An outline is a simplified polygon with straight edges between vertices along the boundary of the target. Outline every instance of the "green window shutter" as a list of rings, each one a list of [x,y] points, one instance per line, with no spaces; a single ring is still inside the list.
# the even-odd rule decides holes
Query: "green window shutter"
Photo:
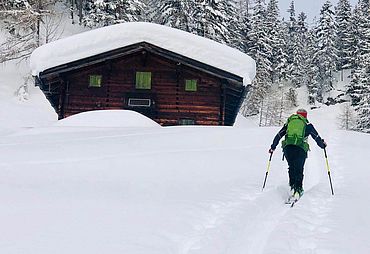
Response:
[[[102,81],[102,76],[100,75],[90,75],[89,78],[89,87],[101,87]]]
[[[151,72],[136,72],[136,89],[151,89]]]
[[[197,91],[197,80],[186,80],[185,83],[185,91]]]

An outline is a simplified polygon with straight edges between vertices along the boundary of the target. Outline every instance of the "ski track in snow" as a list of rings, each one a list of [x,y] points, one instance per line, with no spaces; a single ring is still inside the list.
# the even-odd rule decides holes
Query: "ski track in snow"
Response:
[[[341,132],[337,131],[323,134],[329,145],[327,149],[334,187],[335,197],[331,196],[323,151],[311,140],[311,151],[306,163],[304,184],[305,194],[299,202],[292,208],[284,203],[288,193],[286,163],[281,161],[280,154],[275,154],[265,190],[261,190],[266,161],[261,161],[262,157],[251,161],[254,166],[261,168],[258,179],[244,186],[237,185],[220,193],[195,201],[178,201],[178,205],[184,208],[182,212],[186,219],[185,225],[190,228],[185,235],[176,235],[167,230],[158,230],[155,235],[150,237],[145,245],[133,237],[132,242],[137,242],[137,248],[145,250],[164,242],[169,253],[189,254],[214,253],[272,254],[289,253],[317,254],[346,253],[335,247],[332,234],[336,230],[334,220],[342,217],[332,218],[336,196],[341,197],[343,189],[348,187],[345,178],[347,180],[346,163]],[[42,133],[37,133],[25,136],[17,134],[3,137],[0,146],[4,156],[0,164],[3,176],[8,176],[25,167],[37,168],[41,166],[40,172],[46,168],[54,168],[56,164],[63,164],[69,172],[73,167],[90,161],[98,163],[110,160],[120,161],[121,157],[135,161],[135,157],[145,156],[150,158],[165,154],[169,157],[201,153],[208,158],[212,158],[227,151],[241,155],[255,149],[265,152],[274,131],[263,129],[253,130],[260,135],[257,139],[259,143],[242,146],[233,146],[233,140],[214,140],[213,136],[218,137],[218,129],[205,130],[202,133],[208,142],[214,142],[212,146],[203,146],[203,141],[197,139],[199,132],[186,130],[184,135],[189,135],[189,139],[179,144],[168,141],[180,133],[179,129],[174,128],[163,131],[149,131],[139,134],[113,134],[108,131],[97,134],[65,132],[62,136],[37,137]],[[147,143],[163,139],[167,140],[158,146],[158,151],[140,151]],[[111,151],[102,155],[94,152],[95,147],[105,148],[107,140]],[[63,150],[65,146],[72,150],[68,158],[58,158],[58,154]],[[112,152],[129,143],[132,147],[130,152]],[[80,149],[80,142],[85,144],[86,151],[81,154],[73,154]],[[23,160],[15,161],[10,157],[15,153]],[[200,166],[213,166],[207,161],[201,161]],[[48,149],[38,148],[33,151],[33,147],[48,146]],[[47,176],[38,183],[45,184]],[[12,185],[2,183],[2,188],[8,187]],[[18,179],[20,186],[27,176],[23,179]],[[83,171],[76,179],[85,175]],[[36,156],[41,151],[46,154]],[[243,158],[234,164],[239,165]],[[49,134],[55,133],[52,129]],[[62,188],[56,184],[56,188]]]
[[[294,210],[284,204],[287,192],[285,187],[281,186],[268,188],[263,193],[258,186],[248,186],[243,189],[235,189],[231,190],[223,196],[216,199],[203,202],[197,210],[202,211],[199,215],[202,219],[198,225],[193,225],[193,232],[188,238],[179,245],[178,253],[238,253],[242,250],[246,253],[256,254],[269,253],[269,241],[275,237],[275,235],[280,235],[280,231],[286,229],[285,218],[294,216],[294,211],[298,211],[300,205],[305,203],[307,194],[296,206]],[[59,160],[44,160],[42,161],[30,159],[18,162],[12,162],[13,166],[17,165],[19,166],[26,165],[82,162],[85,160],[105,160],[121,156],[123,154],[111,154],[108,156],[103,156],[91,157],[83,159],[79,158],[66,158]],[[125,154],[125,156],[135,156],[152,155],[161,153],[210,152],[226,150],[242,150],[254,148],[249,146],[244,147],[234,147],[187,149],[173,149],[163,150],[156,152],[133,153]],[[95,142],[99,140],[114,139],[126,139],[138,136],[136,135],[103,135],[96,137],[79,138],[65,141],[59,139],[57,146],[61,145],[85,142]],[[310,213],[307,218],[297,218],[294,224],[298,224],[303,225],[302,231],[308,228],[312,231],[315,228],[309,220],[313,217],[318,217],[322,216],[322,207],[318,208],[319,214]],[[229,243],[227,248],[224,246],[218,246],[217,243],[220,239]],[[290,248],[283,250],[288,253],[291,250],[297,250],[297,246],[291,245],[286,245]],[[36,143],[23,140],[23,145],[32,147]],[[20,143],[3,143],[2,146],[12,147]],[[301,242],[301,246],[306,246],[310,242],[306,238],[306,242]],[[41,142],[44,145],[54,140]],[[141,136],[154,135],[151,133],[146,133]],[[299,236],[293,235],[291,239],[296,242],[294,238]],[[2,163],[2,166],[7,166],[6,163]],[[318,219],[315,224],[320,224]],[[318,206],[314,202],[312,206]],[[167,136],[173,133],[166,133]],[[170,239],[172,236],[166,236]]]
[[[314,151],[310,154],[308,166],[305,171],[306,175],[313,175],[302,199],[292,208],[282,203],[287,195],[286,188],[282,186],[271,189],[264,193],[256,192],[244,199],[242,194],[244,191],[240,190],[238,201],[234,201],[233,209],[233,213],[229,212],[227,216],[235,218],[239,222],[246,222],[234,231],[235,240],[231,241],[232,248],[228,249],[227,253],[246,253],[257,254],[280,253],[332,253],[332,249],[319,244],[327,239],[332,230],[329,225],[329,216],[333,209],[332,205],[333,197],[329,194],[330,190],[323,152],[319,149]],[[334,155],[329,162],[330,166],[336,169],[336,174],[332,174],[332,178],[336,177],[336,187],[340,187],[343,177],[339,176],[342,169],[336,162]],[[327,137],[331,142],[330,145],[335,151],[340,145],[340,137],[336,134],[332,134]],[[224,213],[231,207],[227,205],[223,213],[219,213],[217,218],[212,217],[214,221],[219,221],[222,217],[226,217]],[[202,234],[209,236],[210,232]],[[243,211],[249,211],[243,215]],[[256,215],[251,218],[251,214]],[[273,200],[270,196],[274,196]],[[238,217],[236,214],[239,211]]]

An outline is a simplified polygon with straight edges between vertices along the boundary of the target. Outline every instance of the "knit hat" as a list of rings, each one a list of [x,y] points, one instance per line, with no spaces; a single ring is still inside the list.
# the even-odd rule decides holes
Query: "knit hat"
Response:
[[[305,118],[307,118],[307,111],[304,109],[298,109],[296,113],[304,117]]]

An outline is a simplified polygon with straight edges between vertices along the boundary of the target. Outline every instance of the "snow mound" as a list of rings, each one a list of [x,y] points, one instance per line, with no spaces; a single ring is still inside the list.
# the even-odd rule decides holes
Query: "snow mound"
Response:
[[[235,122],[233,126],[239,128],[254,128],[258,127],[258,125],[254,123],[252,119],[251,118],[247,118],[240,114],[238,114]]]
[[[76,127],[160,127],[160,125],[149,118],[137,112],[129,110],[97,110],[93,111],[83,112],[66,118],[58,121],[57,126]]]

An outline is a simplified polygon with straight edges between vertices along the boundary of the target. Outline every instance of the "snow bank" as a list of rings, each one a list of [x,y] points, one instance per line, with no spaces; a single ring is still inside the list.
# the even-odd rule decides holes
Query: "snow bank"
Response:
[[[23,129],[33,127],[47,126],[56,121],[57,121],[57,115],[39,88],[33,86],[31,79],[28,83],[28,91],[24,95],[24,97],[16,95],[18,88],[25,84],[28,73],[29,72],[28,67],[24,62],[18,63],[18,60],[14,60],[6,63],[0,64],[0,117],[1,121],[0,128],[0,136],[7,134],[16,132]]]
[[[95,111],[90,111],[77,114],[58,121],[56,125],[58,126],[73,127],[160,127],[160,125],[155,122],[147,117],[141,114],[134,111],[126,110],[99,110]]]
[[[370,232],[370,205],[368,180],[370,176],[367,156],[370,152],[370,135],[336,130],[334,120],[340,106],[324,106],[309,112],[309,118],[328,144],[327,152],[331,170],[335,196],[331,195],[323,151],[309,138],[311,149],[305,165],[304,189],[306,193],[292,210],[283,203],[288,194],[287,162],[282,160],[281,148],[277,149],[273,156],[265,190],[261,192],[269,155],[267,150],[279,128],[192,127],[146,128],[139,131],[134,128],[103,128],[87,130],[78,128],[56,127],[36,128],[13,135],[1,137],[0,142],[0,215],[1,253],[13,254],[118,253],[142,254],[183,253],[191,254],[240,253],[279,253],[290,254],[303,253],[328,254],[369,253],[370,243],[367,239]],[[112,126],[115,121],[138,125],[138,118],[146,118],[129,111],[82,112],[58,123],[101,125]],[[8,108],[17,117],[19,108]],[[240,118],[240,123],[247,123]]]
[[[258,127],[258,125],[254,123],[252,119],[251,118],[247,118],[240,114],[237,115],[234,125],[233,126],[233,127],[242,128],[253,128]]]
[[[123,47],[142,42],[147,42],[165,49],[196,60],[237,75],[243,78],[245,84],[250,84],[255,75],[255,61],[247,55],[235,49],[208,39],[176,29],[156,24],[141,22],[133,22],[109,26],[82,33],[52,42],[42,46],[35,50],[31,56],[30,63],[33,75],[37,76],[41,71],[67,63]]]

